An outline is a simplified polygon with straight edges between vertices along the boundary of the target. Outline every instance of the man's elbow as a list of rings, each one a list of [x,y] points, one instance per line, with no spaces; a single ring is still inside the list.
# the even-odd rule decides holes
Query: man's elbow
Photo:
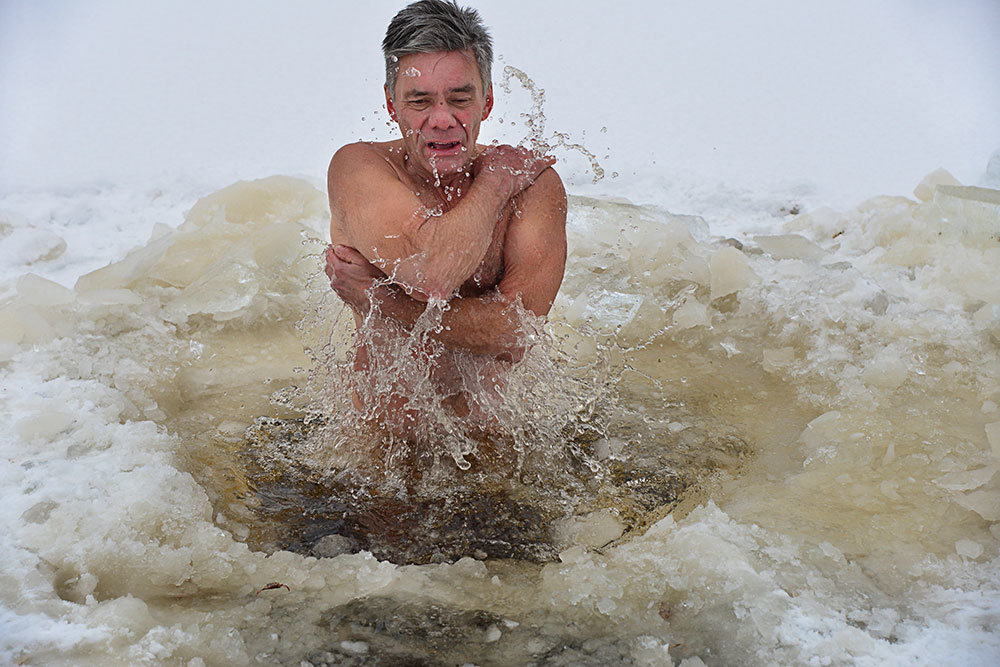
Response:
[[[517,332],[498,329],[493,335],[485,338],[482,353],[492,356],[498,360],[513,363],[521,361],[525,355],[529,346],[524,337]]]
[[[393,272],[386,271],[393,281],[400,285],[411,299],[425,303],[432,301],[449,301],[454,297],[461,283],[456,284],[454,279],[445,272],[436,270],[431,266],[424,265],[420,266],[412,264],[400,264]]]

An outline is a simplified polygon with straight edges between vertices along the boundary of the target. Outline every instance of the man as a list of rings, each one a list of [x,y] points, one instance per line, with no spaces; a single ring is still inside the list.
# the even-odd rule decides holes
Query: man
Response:
[[[332,246],[327,252],[327,270],[333,289],[355,312],[356,325],[375,329],[355,349],[355,370],[370,377],[396,362],[378,349],[395,349],[384,341],[408,335],[431,301],[448,301],[439,326],[428,332],[431,340],[410,350],[425,366],[443,405],[460,417],[474,418],[483,398],[461,375],[470,358],[479,360],[484,393],[503,384],[498,366],[518,360],[524,351],[517,303],[538,316],[547,315],[563,278],[566,253],[566,194],[549,158],[513,146],[483,146],[476,143],[481,123],[489,117],[493,105],[491,40],[476,11],[440,0],[421,0],[406,7],[393,18],[383,43],[386,66],[386,109],[401,131],[401,139],[382,143],[361,142],[345,146],[334,154],[328,173]],[[355,386],[355,406],[373,416],[396,435],[410,436],[422,415],[408,403],[409,378],[397,377],[387,395],[372,395],[372,382]]]

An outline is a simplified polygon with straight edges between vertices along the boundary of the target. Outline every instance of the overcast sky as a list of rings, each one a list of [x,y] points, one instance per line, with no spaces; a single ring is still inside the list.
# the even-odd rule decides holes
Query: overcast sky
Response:
[[[976,182],[1000,142],[1000,5],[996,0],[783,2],[695,2],[487,0],[475,3],[493,32],[498,56],[494,81],[506,64],[523,69],[546,93],[547,128],[582,142],[623,179],[692,175],[748,186],[777,180],[808,181],[861,194],[908,193],[924,174],[942,165],[965,182]],[[299,173],[321,178],[332,151],[350,140],[389,137],[382,105],[380,41],[390,17],[405,3],[380,0],[368,2],[127,1],[43,2],[0,0],[0,190],[140,182],[186,176],[214,183],[278,173]],[[486,137],[519,138],[518,114],[530,110],[527,96],[516,89],[483,130]],[[564,158],[569,182],[585,180],[584,168]]]

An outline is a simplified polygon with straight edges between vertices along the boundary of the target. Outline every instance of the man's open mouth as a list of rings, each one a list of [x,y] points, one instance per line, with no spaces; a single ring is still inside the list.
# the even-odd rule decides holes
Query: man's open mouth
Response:
[[[427,142],[427,146],[432,150],[437,151],[449,151],[455,149],[460,146],[460,142],[456,141],[450,142]]]

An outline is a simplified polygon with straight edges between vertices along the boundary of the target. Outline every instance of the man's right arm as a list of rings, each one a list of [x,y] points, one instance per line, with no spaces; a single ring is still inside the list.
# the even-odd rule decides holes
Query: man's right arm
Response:
[[[332,213],[353,246],[372,263],[420,300],[435,297],[447,299],[479,266],[490,244],[494,227],[506,203],[552,163],[552,158],[540,158],[523,150],[509,147],[488,150],[477,160],[474,182],[455,207],[439,215],[424,207],[418,197],[403,184],[385,158],[366,143],[347,145],[334,154],[329,170],[328,181]]]

